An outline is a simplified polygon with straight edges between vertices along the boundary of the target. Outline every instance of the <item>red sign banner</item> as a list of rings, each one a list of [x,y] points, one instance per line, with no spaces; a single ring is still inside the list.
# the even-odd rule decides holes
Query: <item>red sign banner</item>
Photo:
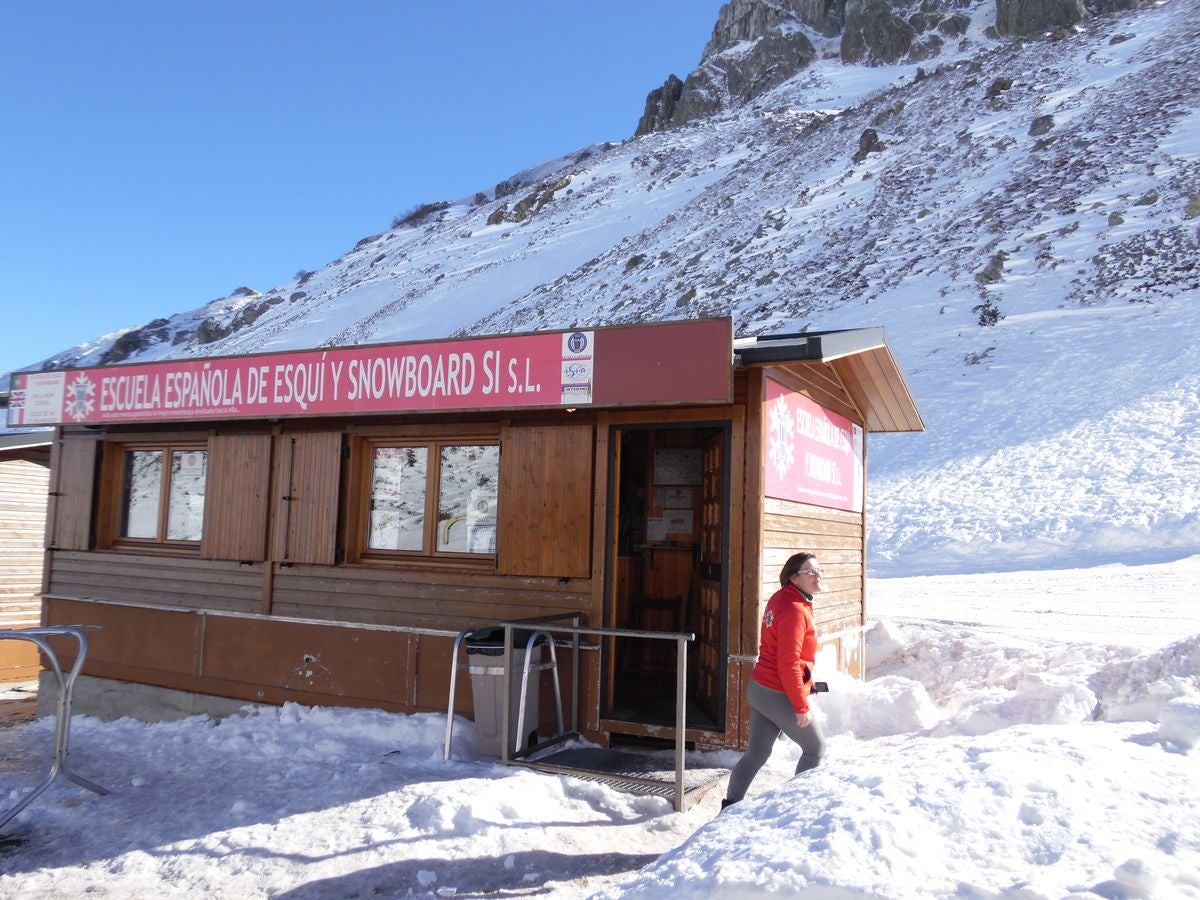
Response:
[[[729,366],[730,320],[707,320],[633,328],[563,331],[431,342],[289,352],[251,356],[178,360],[12,375],[8,426],[253,418],[478,409],[587,406],[594,403],[671,402],[728,402],[731,395]],[[633,388],[612,390],[613,374],[645,370],[646,360],[627,360],[626,345],[635,333],[659,328],[666,373],[644,371],[660,378],[641,378]],[[610,349],[600,355],[613,373],[597,392],[597,341],[602,335]],[[688,386],[680,396],[680,373]]]
[[[790,390],[768,377],[765,382],[764,435],[764,482],[766,496],[856,512],[862,512],[864,492],[863,476],[864,433],[862,427],[816,403],[805,395]]]

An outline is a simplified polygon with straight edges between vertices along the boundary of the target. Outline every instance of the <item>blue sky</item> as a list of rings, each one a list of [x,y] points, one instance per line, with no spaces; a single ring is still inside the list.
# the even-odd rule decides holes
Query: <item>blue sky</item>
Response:
[[[525,168],[592,143],[631,137],[648,92],[673,73],[683,77],[695,67],[714,26],[722,0],[606,0],[602,3],[464,0],[189,2],[39,2],[0,6],[0,372],[19,368],[106,333],[199,306],[244,285],[263,291],[287,282],[300,270],[319,268],[419,203],[467,196]]]

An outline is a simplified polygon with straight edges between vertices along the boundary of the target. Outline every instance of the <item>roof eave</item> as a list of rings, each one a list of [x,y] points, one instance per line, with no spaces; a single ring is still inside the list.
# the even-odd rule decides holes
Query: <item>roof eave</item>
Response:
[[[887,344],[884,328],[869,328],[772,336],[734,341],[735,364],[745,367],[802,367],[812,365],[823,365],[831,367],[864,415],[866,429],[871,432],[922,432],[925,426],[903,376]]]

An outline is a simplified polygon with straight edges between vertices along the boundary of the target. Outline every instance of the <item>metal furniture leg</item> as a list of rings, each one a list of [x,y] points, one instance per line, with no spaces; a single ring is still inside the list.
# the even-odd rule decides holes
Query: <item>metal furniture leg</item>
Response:
[[[452,651],[447,719],[444,743],[443,758],[445,762],[450,759],[455,703],[457,675],[460,667],[458,661],[460,648],[470,629],[459,632],[455,640]]]
[[[74,684],[83,666],[87,652],[87,639],[83,626],[62,626],[0,631],[0,639],[21,639],[35,643],[48,660],[58,682],[59,689],[56,707],[56,720],[54,744],[54,757],[48,776],[11,809],[0,815],[0,829],[5,825],[51,785],[60,774],[80,786],[101,795],[107,795],[108,791],[72,771],[68,764],[71,706]],[[75,661],[70,671],[64,676],[58,657],[47,638],[56,636],[75,637],[79,645]]]

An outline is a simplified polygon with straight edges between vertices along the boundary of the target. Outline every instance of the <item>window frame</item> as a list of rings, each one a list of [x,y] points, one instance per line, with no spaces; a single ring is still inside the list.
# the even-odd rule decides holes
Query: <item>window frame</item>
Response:
[[[435,566],[448,564],[495,570],[498,557],[498,547],[490,553],[476,553],[438,549],[439,509],[443,450],[448,447],[495,447],[497,451],[496,478],[496,508],[500,507],[500,486],[502,442],[497,435],[469,434],[457,435],[449,433],[436,436],[372,436],[359,438],[357,475],[352,478],[354,484],[351,530],[353,540],[351,557],[355,561],[375,563],[408,564]],[[369,547],[375,449],[393,449],[419,448],[427,451],[425,479],[424,517],[420,550],[399,550]]]
[[[154,551],[199,554],[203,543],[211,472],[210,451],[207,440],[202,439],[128,441],[111,445],[115,451],[109,468],[111,507],[106,517],[110,539],[106,542],[111,548],[137,550],[141,552]],[[172,480],[172,461],[174,453],[199,452],[204,454],[205,462],[204,485],[205,511],[200,518],[200,535],[194,540],[168,538]],[[158,508],[156,518],[156,537],[134,537],[121,534],[126,515],[125,470],[133,453],[158,452],[164,454],[159,486]]]

